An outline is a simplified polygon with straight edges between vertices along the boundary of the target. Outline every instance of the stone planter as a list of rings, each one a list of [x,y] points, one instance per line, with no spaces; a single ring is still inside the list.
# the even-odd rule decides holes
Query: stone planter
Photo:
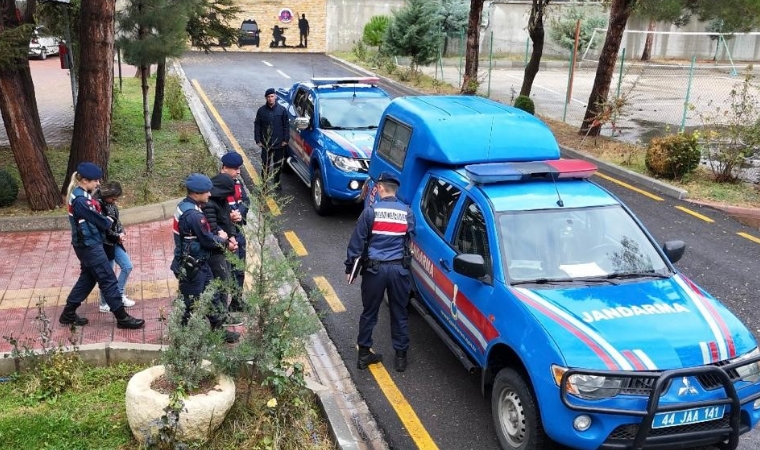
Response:
[[[207,393],[190,396],[184,399],[184,407],[179,416],[178,438],[183,441],[200,441],[207,440],[211,432],[220,426],[235,401],[235,385],[231,377],[220,375],[215,386]],[[126,391],[126,410],[128,422],[134,436],[140,443],[144,443],[147,437],[156,431],[155,421],[165,414],[164,409],[169,404],[169,396],[151,389],[151,384],[154,380],[163,375],[165,370],[163,365],[157,365],[144,370],[134,375],[128,383]]]

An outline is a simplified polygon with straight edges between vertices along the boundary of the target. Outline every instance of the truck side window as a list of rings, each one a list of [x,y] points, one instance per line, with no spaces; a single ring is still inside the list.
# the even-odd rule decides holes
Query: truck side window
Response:
[[[477,254],[482,256],[485,262],[487,272],[491,274],[491,259],[487,236],[487,232],[483,215],[478,205],[469,198],[467,198],[461,219],[455,234],[453,245],[456,251],[460,253]]]
[[[445,181],[431,176],[423,196],[421,208],[426,220],[432,228],[436,230],[441,237],[443,237],[451,217],[452,213],[461,194],[459,189]]]
[[[382,129],[378,146],[378,154],[391,164],[399,169],[402,169],[408,146],[411,136],[411,129],[395,120],[391,117],[386,117]]]

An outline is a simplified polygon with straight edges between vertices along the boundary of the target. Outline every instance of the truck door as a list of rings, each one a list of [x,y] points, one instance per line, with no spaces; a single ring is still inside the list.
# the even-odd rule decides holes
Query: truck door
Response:
[[[313,95],[310,90],[300,87],[294,97],[294,101],[293,105],[296,117],[305,117],[309,119],[310,123],[306,129],[302,130],[297,130],[292,120],[291,122],[290,131],[293,155],[302,166],[309,167],[312,150],[315,144],[314,104]]]
[[[478,204],[470,197],[466,195],[458,215],[450,225],[453,229],[451,245],[455,253],[452,257],[451,266],[453,267],[453,257],[461,254],[474,254],[482,256],[485,264],[486,275],[477,279],[462,275],[452,270],[450,276],[454,289],[451,308],[452,318],[467,343],[467,347],[479,361],[484,362],[485,352],[489,342],[497,336],[496,329],[489,318],[498,312],[492,302],[493,294],[493,262],[491,246],[492,240],[489,236],[483,212]]]

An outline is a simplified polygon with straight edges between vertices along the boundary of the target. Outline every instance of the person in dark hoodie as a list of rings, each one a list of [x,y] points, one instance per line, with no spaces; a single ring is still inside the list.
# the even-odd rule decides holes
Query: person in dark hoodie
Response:
[[[213,234],[217,234],[219,230],[223,230],[229,237],[227,248],[219,247],[212,251],[208,261],[214,279],[221,281],[225,294],[226,299],[233,289],[232,267],[227,258],[227,250],[234,253],[238,250],[235,236],[238,231],[231,217],[231,209],[227,198],[235,195],[235,180],[229,175],[225,173],[220,173],[210,179],[213,185],[209,201],[202,207]],[[234,320],[229,314],[225,321],[225,325],[236,326],[241,324],[239,320]],[[228,302],[224,301],[226,307]]]

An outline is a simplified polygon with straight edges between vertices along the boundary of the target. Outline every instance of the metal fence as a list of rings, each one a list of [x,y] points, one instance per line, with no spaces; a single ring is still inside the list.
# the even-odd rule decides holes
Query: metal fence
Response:
[[[726,109],[729,105],[731,90],[739,90],[748,66],[739,62],[734,66],[693,58],[689,61],[641,61],[627,57],[625,49],[621,49],[610,88],[609,98],[622,98],[624,105],[616,116],[614,124],[608,123],[602,128],[605,134],[615,134],[632,141],[647,141],[653,135],[692,129],[703,125],[701,115],[715,116],[716,108]],[[566,58],[544,58],[533,84],[531,96],[536,106],[535,113],[581,126],[596,72],[596,63],[592,61],[578,61],[571,72],[571,52],[565,50]],[[514,43],[495,42],[492,32],[482,38],[478,77],[479,85],[478,94],[511,104],[520,90],[532,44],[528,41],[520,48]],[[455,86],[461,86],[463,77],[465,36],[461,33],[448,36],[445,56],[442,48],[437,62],[421,69],[428,75]],[[494,54],[492,48],[513,48],[511,53]],[[758,94],[757,88],[753,87],[753,93]]]

